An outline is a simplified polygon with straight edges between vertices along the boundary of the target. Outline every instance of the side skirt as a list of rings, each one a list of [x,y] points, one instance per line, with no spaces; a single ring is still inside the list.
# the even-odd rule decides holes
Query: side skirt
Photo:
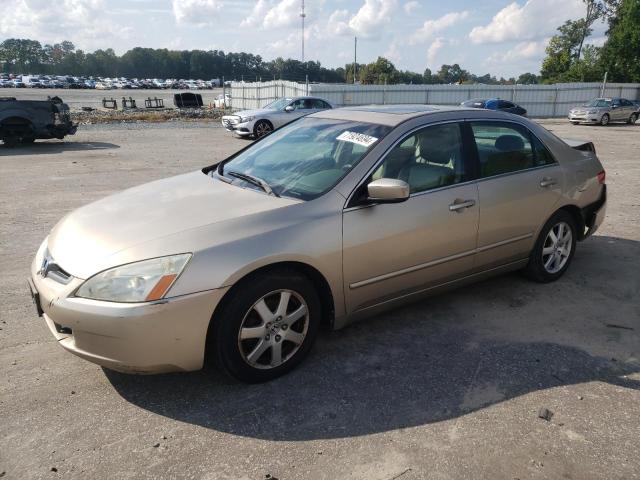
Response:
[[[465,285],[477,282],[484,279],[524,268],[528,262],[528,258],[520,260],[462,277],[461,278],[415,291],[403,294],[399,296],[355,311],[345,316],[334,319],[333,329],[338,330],[356,321],[382,313],[391,309],[415,302]]]

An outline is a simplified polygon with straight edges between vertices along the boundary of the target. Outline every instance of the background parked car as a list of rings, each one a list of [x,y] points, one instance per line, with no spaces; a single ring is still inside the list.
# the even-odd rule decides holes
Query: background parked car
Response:
[[[232,115],[226,115],[222,117],[222,124],[228,131],[232,131],[241,136],[253,136],[258,138],[270,133],[274,130],[296,119],[322,110],[331,109],[332,105],[328,101],[317,97],[305,96],[301,97],[284,97],[271,102],[261,109],[240,111]]]
[[[491,99],[472,99],[461,103],[461,106],[469,108],[482,108],[510,113],[523,116],[527,115],[526,109],[512,102],[496,98]]]
[[[639,116],[638,107],[628,100],[623,98],[613,97],[615,98],[597,98],[586,104],[581,107],[577,107],[570,110],[568,117],[571,123],[575,125],[582,123],[599,124],[604,126],[612,122],[626,122],[632,124],[637,120]]]

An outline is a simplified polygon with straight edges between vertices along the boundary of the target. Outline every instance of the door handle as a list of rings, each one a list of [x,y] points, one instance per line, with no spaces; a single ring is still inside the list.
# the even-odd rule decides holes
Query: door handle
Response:
[[[552,178],[544,177],[540,182],[540,186],[544,188],[552,186],[556,184],[556,181]]]
[[[453,212],[456,212],[461,213],[462,209],[473,207],[476,204],[475,200],[467,200],[458,202],[457,200],[453,203],[449,205],[449,210]]]

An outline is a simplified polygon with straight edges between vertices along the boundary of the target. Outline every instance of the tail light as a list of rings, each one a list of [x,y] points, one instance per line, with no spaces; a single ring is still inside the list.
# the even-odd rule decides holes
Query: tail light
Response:
[[[606,172],[603,170],[597,174],[597,177],[599,184],[604,185],[605,183],[606,176]]]

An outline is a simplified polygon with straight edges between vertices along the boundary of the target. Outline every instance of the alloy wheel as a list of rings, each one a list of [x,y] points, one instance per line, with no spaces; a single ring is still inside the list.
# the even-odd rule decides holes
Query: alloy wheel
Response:
[[[552,227],[549,231],[545,240],[542,251],[542,255],[543,265],[546,271],[551,274],[555,274],[564,268],[570,256],[573,244],[573,239],[571,227],[566,222],[560,222]]]
[[[306,336],[309,325],[309,309],[303,297],[291,290],[276,290],[265,295],[252,305],[244,317],[238,333],[238,347],[243,360],[251,366],[260,369],[270,369],[278,367],[292,358],[302,345]]]
[[[256,134],[259,138],[271,132],[272,129],[271,129],[270,125],[266,122],[259,122],[256,126]]]

